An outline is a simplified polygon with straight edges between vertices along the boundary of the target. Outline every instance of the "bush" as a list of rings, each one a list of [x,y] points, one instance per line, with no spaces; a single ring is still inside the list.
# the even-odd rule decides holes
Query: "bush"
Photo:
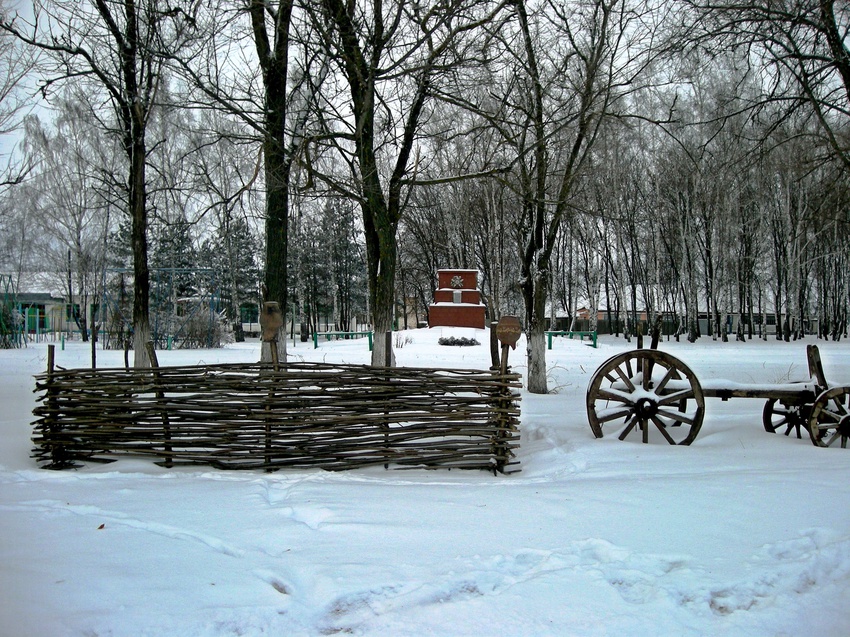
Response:
[[[218,348],[222,347],[222,341],[226,340],[224,336],[224,321],[222,317],[217,315],[211,316],[208,312],[198,311],[185,321],[179,332],[179,349]]]
[[[459,337],[461,338],[453,337],[442,337],[438,340],[439,345],[450,346],[476,346],[481,344],[475,339],[473,338]]]
[[[20,335],[22,325],[16,312],[11,304],[4,303],[0,305],[0,349],[10,349],[19,347],[21,342]]]

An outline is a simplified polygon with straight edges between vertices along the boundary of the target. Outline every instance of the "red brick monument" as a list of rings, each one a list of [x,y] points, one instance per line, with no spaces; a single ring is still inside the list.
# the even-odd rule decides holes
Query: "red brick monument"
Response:
[[[485,329],[485,307],[481,302],[480,293],[477,289],[478,270],[438,269],[438,288],[434,294],[434,303],[429,306],[429,327],[443,326]]]

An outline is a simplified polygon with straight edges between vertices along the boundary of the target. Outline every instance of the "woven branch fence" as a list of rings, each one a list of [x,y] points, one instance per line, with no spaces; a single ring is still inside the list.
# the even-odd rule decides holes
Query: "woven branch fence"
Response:
[[[379,368],[367,366],[302,363],[264,364],[232,364],[165,367],[143,370],[107,369],[54,369],[49,356],[47,373],[36,376],[37,406],[34,411],[33,456],[46,468],[70,468],[78,461],[110,461],[119,454],[151,457],[165,466],[186,463],[210,465],[225,469],[273,469],[316,466],[335,471],[377,465],[396,468],[465,468],[511,473],[519,437],[519,374],[491,371],[421,368]]]

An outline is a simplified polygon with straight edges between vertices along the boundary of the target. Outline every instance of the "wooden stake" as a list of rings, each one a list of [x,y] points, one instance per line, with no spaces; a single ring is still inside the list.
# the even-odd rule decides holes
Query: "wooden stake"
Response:
[[[279,372],[279,359],[278,344],[277,340],[273,340],[269,342],[273,366],[275,372]]]
[[[63,444],[59,440],[61,426],[58,418],[57,391],[55,384],[55,345],[48,344],[47,362],[46,395],[47,415],[45,419],[46,431],[50,438],[50,448],[51,462],[48,468],[59,469],[64,468],[69,465]]]
[[[150,360],[152,368],[158,368],[159,366],[157,357],[153,342],[149,341],[145,343],[145,348]]]
[[[392,364],[392,332],[388,330],[385,334],[385,367],[390,368]],[[384,454],[388,456],[390,452],[389,449],[389,422],[387,419],[381,426],[384,431]],[[387,378],[387,383],[391,382],[391,377],[388,373]],[[386,471],[388,468],[388,463],[383,464]],[[389,412],[387,412],[387,416],[389,416]]]
[[[818,345],[810,344],[807,347],[807,356],[809,372],[810,376],[816,380],[822,391],[824,391],[829,388],[819,351]]]
[[[497,331],[498,322],[491,322],[490,327],[490,343],[491,367],[495,369],[500,367],[499,346]]]
[[[272,472],[272,416],[271,414],[272,406],[275,400],[275,386],[278,381],[276,376],[269,383],[268,399],[265,408],[266,413],[265,422],[265,463],[267,472]],[[276,339],[269,341],[270,350],[273,368],[275,375],[280,371],[278,344]]]
[[[164,466],[170,469],[173,465],[173,460],[171,440],[171,430],[167,407],[164,401],[165,395],[161,382],[161,376],[159,372],[159,364],[154,345],[152,341],[148,341],[145,345],[146,351],[149,357],[153,373],[156,390],[155,394],[160,405],[163,428],[164,448]]]

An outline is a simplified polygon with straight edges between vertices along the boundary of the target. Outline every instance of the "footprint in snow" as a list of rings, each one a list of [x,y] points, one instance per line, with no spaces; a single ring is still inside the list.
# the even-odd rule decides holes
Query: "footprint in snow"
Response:
[[[98,529],[101,525],[122,526],[136,529],[169,538],[183,540],[187,539],[203,544],[220,553],[235,557],[243,556],[243,551],[214,536],[161,523],[140,520],[121,512],[105,510],[95,506],[87,505],[70,505],[61,501],[43,500],[15,505],[14,510],[37,511],[52,514],[70,514],[90,518],[98,523],[93,526]]]
[[[334,511],[324,507],[316,507],[300,506],[298,507],[287,507],[282,510],[283,514],[295,521],[303,524],[313,530],[317,530],[328,520],[334,516]]]
[[[850,538],[841,537],[822,529],[812,529],[804,533],[801,537],[784,540],[764,546],[754,559],[758,566],[756,575],[710,591],[708,595],[709,606],[715,614],[728,615],[741,610],[749,610],[757,606],[775,604],[782,596],[796,599],[798,595],[813,591],[815,587],[846,580],[850,575]]]

